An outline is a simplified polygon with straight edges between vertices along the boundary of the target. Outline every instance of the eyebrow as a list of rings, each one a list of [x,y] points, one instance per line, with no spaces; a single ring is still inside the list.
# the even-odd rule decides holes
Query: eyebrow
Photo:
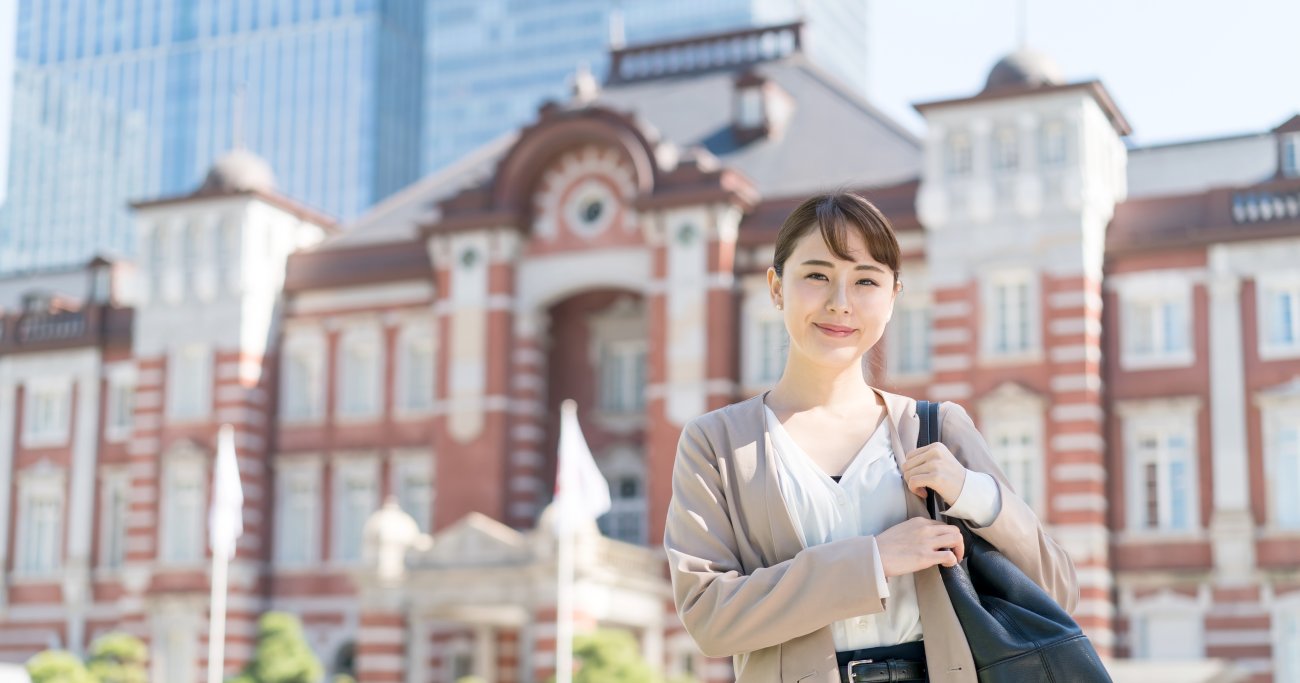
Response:
[[[833,268],[835,264],[822,260],[809,260],[802,263],[805,266],[818,266],[822,267]],[[859,264],[855,266],[855,270],[860,270],[875,271],[884,274],[886,271],[876,265],[866,264]]]

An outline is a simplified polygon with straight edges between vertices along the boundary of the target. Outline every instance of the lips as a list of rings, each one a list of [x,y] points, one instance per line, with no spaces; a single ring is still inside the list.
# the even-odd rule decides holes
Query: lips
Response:
[[[856,331],[852,328],[831,324],[814,323],[815,326],[828,335],[835,337],[846,337]]]

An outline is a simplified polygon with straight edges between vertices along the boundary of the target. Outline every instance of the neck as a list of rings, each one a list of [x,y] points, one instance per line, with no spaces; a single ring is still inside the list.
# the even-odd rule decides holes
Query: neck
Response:
[[[860,361],[844,367],[831,367],[811,363],[795,354],[790,354],[785,370],[769,396],[769,403],[792,412],[798,412],[820,407],[843,407],[853,409],[866,403],[877,403],[879,398],[867,382],[862,371]]]

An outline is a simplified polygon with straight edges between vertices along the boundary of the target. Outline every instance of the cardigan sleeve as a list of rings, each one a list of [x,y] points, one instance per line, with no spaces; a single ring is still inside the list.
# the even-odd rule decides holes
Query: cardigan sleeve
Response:
[[[777,645],[822,628],[835,621],[884,611],[884,602],[877,588],[875,537],[866,536],[844,539],[804,549],[791,559],[746,573],[740,561],[740,543],[750,543],[743,536],[744,524],[734,523],[735,501],[728,501],[715,448],[697,419],[686,426],[680,439],[673,470],[672,488],[664,539],[676,608],[685,628],[705,655],[715,657],[734,655]]]
[[[968,523],[971,530],[991,543],[1066,610],[1072,613],[1078,601],[1079,591],[1074,564],[1066,552],[1048,535],[1032,509],[1013,491],[992,457],[989,447],[966,412],[960,405],[946,401],[942,406],[942,441],[969,470],[991,474],[997,482],[1001,500],[1001,508],[991,523],[984,526]]]

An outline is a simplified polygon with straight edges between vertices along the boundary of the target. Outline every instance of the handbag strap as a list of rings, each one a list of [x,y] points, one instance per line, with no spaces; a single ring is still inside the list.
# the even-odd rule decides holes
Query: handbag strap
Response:
[[[919,420],[919,429],[916,447],[919,448],[941,441],[940,431],[939,402],[917,400],[916,409]],[[927,509],[932,519],[940,520],[942,513],[940,509],[940,497],[932,490],[928,490],[926,501]]]

